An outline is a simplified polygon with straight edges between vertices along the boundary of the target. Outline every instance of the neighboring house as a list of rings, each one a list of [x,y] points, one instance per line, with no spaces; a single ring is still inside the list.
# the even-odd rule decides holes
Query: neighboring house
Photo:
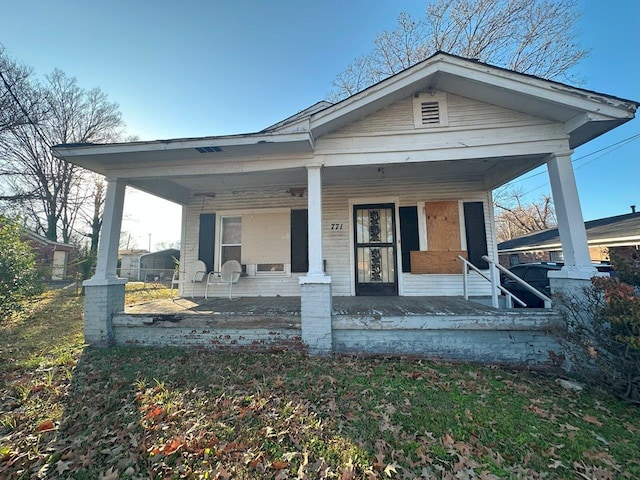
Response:
[[[118,255],[120,266],[119,271],[119,275],[130,280],[139,280],[140,257],[148,252],[148,250],[140,249],[127,249],[118,251]]]
[[[74,278],[77,270],[71,263],[78,257],[78,248],[73,245],[52,241],[43,236],[31,231],[23,229],[22,240],[28,243],[33,248],[37,268],[44,272],[47,280],[58,281]]]
[[[194,261],[203,260],[209,270],[218,270],[227,259],[238,259],[245,273],[234,289],[234,295],[300,298],[301,339],[311,353],[366,350],[402,352],[404,347],[420,337],[433,353],[474,349],[474,337],[496,353],[516,337],[496,323],[471,322],[474,326],[451,326],[460,318],[447,312],[425,323],[400,314],[381,323],[379,316],[352,319],[338,332],[332,298],[362,296],[489,296],[498,290],[473,271],[464,287],[460,254],[489,276],[483,256],[498,257],[492,202],[492,190],[544,164],[548,168],[566,264],[552,285],[556,290],[586,282],[593,274],[571,160],[572,150],[634,118],[639,103],[542,79],[444,53],[439,53],[338,103],[320,102],[257,133],[98,145],[92,143],[54,146],[54,156],[107,176],[103,231],[95,276],[86,282],[85,337],[89,343],[102,344],[119,341],[112,322],[113,313],[124,310],[124,282],[116,277],[117,247],[127,184],[183,206],[181,260],[186,279],[193,275]],[[531,347],[538,334],[530,334],[521,347],[546,354],[546,346]],[[204,295],[204,283],[193,285],[196,297]],[[465,341],[451,332],[450,328],[465,329]],[[407,343],[397,342],[400,330]],[[494,345],[486,339],[499,334]]]
[[[166,249],[164,250],[145,254],[140,257],[140,272],[137,280],[149,282],[167,282],[171,281],[177,263],[180,259],[180,251],[176,249]]]
[[[640,211],[631,213],[584,222],[591,261],[595,263],[609,262],[611,252],[630,250],[640,250]],[[555,262],[563,262],[562,245],[557,228],[532,233],[497,244],[500,263],[507,268],[517,264],[546,261]]]

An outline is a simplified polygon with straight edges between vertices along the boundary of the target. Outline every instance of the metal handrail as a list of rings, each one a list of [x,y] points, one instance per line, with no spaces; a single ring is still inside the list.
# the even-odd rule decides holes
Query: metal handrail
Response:
[[[465,300],[468,300],[467,275],[467,270],[466,266],[470,267],[473,270],[477,273],[483,278],[491,283],[491,279],[466,259],[462,256],[458,256],[458,259],[463,262],[463,286],[464,296]],[[510,309],[514,300],[522,306],[526,308],[526,303],[500,285],[497,285],[498,289],[507,297],[507,305]]]
[[[500,264],[496,263],[491,259],[485,255],[481,257],[481,258],[495,267],[501,272],[511,278],[519,284],[526,288],[526,289],[537,297],[544,301],[544,308],[551,308],[551,299],[547,296],[525,281],[516,275],[511,272]]]

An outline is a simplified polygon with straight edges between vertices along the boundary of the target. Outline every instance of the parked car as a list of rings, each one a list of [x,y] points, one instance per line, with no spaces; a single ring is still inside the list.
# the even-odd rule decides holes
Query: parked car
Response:
[[[517,265],[509,269],[510,272],[521,278],[543,294],[550,296],[550,285],[547,272],[551,271],[560,270],[562,266],[558,264],[544,263],[524,264]],[[503,287],[515,296],[527,304],[527,308],[544,308],[544,302],[515,280],[503,274],[501,281]],[[514,307],[521,307],[518,303],[514,301]]]
[[[509,271],[516,275],[545,295],[550,296],[550,283],[548,277],[548,272],[562,269],[563,263],[531,263],[529,264],[519,264],[509,269]],[[502,273],[501,278],[502,286],[514,295],[526,303],[528,308],[544,308],[544,302],[524,287],[514,280],[503,274]],[[608,273],[613,276],[615,272],[610,264],[598,264],[593,265],[599,272]],[[517,302],[513,302],[515,307],[521,307]]]

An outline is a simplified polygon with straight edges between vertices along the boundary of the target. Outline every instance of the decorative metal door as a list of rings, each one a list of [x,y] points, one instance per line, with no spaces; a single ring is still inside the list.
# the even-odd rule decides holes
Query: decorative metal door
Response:
[[[393,204],[379,204],[375,205],[354,205],[354,229],[355,248],[356,295],[397,295],[396,248],[395,221],[395,208]]]

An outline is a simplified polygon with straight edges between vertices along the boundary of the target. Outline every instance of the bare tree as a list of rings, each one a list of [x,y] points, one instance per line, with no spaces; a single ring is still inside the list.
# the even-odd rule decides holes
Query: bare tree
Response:
[[[18,126],[28,124],[30,116],[37,116],[39,103],[40,98],[37,91],[32,88],[32,72],[30,68],[17,62],[5,54],[4,46],[0,45],[0,135],[4,132],[8,131]]]
[[[498,242],[509,240],[526,234],[557,227],[557,221],[552,199],[549,195],[541,195],[537,201],[531,202],[525,202],[523,191],[516,189],[506,189],[494,193],[494,205],[497,211],[495,216]]]
[[[44,107],[40,116],[26,123],[17,125],[0,135],[0,171],[4,176],[13,198],[19,201],[26,215],[33,223],[34,228],[51,240],[69,242],[76,233],[75,226],[79,213],[92,196],[91,182],[87,182],[87,173],[81,168],[53,157],[50,150],[53,145],[67,143],[90,143],[111,141],[118,138],[124,125],[117,104],[109,101],[105,93],[98,89],[85,90],[78,86],[76,79],[68,77],[58,69],[46,77],[45,82],[32,88],[39,91]]]
[[[83,211],[83,219],[85,224],[89,226],[90,232],[83,235],[90,238],[90,246],[89,253],[94,256],[97,255],[100,231],[102,226],[104,205],[106,190],[106,186],[102,177],[96,174],[93,175],[92,190],[90,193],[90,198],[92,198],[92,209],[88,211]]]
[[[578,45],[575,24],[579,16],[576,0],[428,0],[425,18],[413,19],[408,13],[402,13],[394,30],[381,32],[375,40],[372,52],[358,58],[335,78],[329,100],[336,101],[357,92],[424,59],[439,50],[549,79],[562,80],[569,79],[568,71],[589,53]]]

